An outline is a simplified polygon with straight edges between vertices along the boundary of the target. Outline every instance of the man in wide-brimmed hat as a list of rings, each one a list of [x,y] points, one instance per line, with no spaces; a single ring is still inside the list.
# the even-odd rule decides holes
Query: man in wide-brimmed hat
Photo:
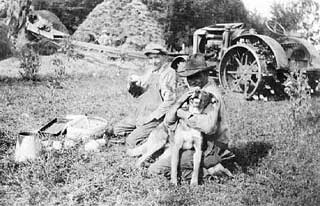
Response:
[[[220,90],[214,83],[209,83],[208,77],[209,69],[205,61],[205,57],[201,54],[196,54],[191,56],[182,70],[178,70],[178,75],[186,78],[190,88],[191,89],[181,96],[168,112],[164,120],[164,124],[169,126],[174,124],[179,119],[183,119],[187,124],[190,127],[198,129],[204,134],[204,144],[206,148],[203,153],[203,161],[202,163],[204,175],[210,174],[213,175],[216,173],[224,173],[229,176],[232,176],[229,170],[223,166],[223,162],[234,157],[234,156],[228,149],[229,135],[229,129],[226,117],[225,107]],[[200,88],[214,95],[213,100],[207,105],[202,114],[192,114],[187,110],[185,110],[181,107],[184,103],[192,94],[196,87]],[[156,162],[150,165],[149,170],[152,174],[170,173],[170,168],[171,158],[170,149],[167,149],[159,158]],[[193,156],[194,150],[186,150],[181,153],[180,166],[184,178],[190,178],[193,168]],[[218,106],[218,110],[214,109]]]
[[[166,48],[156,43],[151,43],[146,46],[144,54],[148,57],[149,62],[149,66],[146,72],[143,76],[131,75],[129,78],[128,90],[134,97],[139,98],[139,102],[137,110],[133,112],[126,118],[114,126],[114,134],[119,135],[127,135],[126,142],[129,147],[134,147],[148,137],[152,130],[158,126],[163,120],[166,113],[176,100],[175,89],[176,91],[176,71],[173,69],[168,61]]]

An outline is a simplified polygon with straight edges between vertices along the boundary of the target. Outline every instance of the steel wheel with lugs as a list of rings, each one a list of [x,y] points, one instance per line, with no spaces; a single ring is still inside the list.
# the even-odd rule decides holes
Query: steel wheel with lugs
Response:
[[[258,56],[253,48],[249,46],[245,45],[234,45],[227,50],[223,56],[220,63],[219,70],[219,76],[221,85],[226,89],[235,92],[243,93],[244,98],[248,99],[252,97],[255,92],[258,88],[262,78],[262,73],[261,64]]]

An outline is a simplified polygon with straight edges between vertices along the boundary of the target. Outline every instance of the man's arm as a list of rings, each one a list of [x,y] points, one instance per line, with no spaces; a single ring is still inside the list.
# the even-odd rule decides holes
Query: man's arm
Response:
[[[183,107],[182,106],[192,94],[193,92],[194,91],[190,90],[186,92],[181,96],[176,101],[166,114],[165,116],[164,123],[167,125],[171,125],[175,123],[178,119],[178,118],[182,118],[181,116],[179,117],[177,113],[180,111],[184,112],[184,110],[182,109],[180,110],[179,108]],[[188,115],[186,112],[186,116]]]
[[[176,99],[176,92],[175,94],[176,88],[176,72],[172,69],[173,70],[170,69],[169,71],[164,74],[162,78],[160,78],[160,89],[161,95],[163,99],[162,103],[158,106],[156,110],[151,113],[147,118],[146,122],[145,123],[152,121],[154,119],[159,119],[168,112],[169,108],[175,103]]]

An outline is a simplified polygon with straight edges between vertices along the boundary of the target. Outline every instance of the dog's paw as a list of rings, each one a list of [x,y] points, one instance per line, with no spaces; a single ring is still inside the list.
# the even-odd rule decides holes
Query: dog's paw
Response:
[[[208,173],[213,176],[221,176],[225,175],[231,178],[233,178],[234,177],[232,173],[227,169],[228,168],[223,167],[220,163],[208,169]]]
[[[171,178],[170,183],[176,186],[178,185],[177,179],[172,179]]]
[[[197,186],[198,184],[198,180],[196,179],[191,179],[190,185],[193,186]]]
[[[134,149],[127,149],[126,153],[127,155],[132,157],[136,156],[135,151],[134,153]]]
[[[135,165],[138,169],[139,168],[143,167],[144,163],[144,161],[139,158],[136,163]]]

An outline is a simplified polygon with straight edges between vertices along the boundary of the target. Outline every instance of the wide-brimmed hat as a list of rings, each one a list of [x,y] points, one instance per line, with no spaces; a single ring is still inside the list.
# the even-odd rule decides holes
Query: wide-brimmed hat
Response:
[[[152,43],[148,44],[145,48],[144,54],[147,56],[151,54],[155,54],[166,55],[168,53],[166,49],[161,45],[157,43]]]
[[[205,58],[203,54],[193,54],[195,55],[191,55],[189,59],[188,59],[184,68],[179,71],[178,72],[179,75],[183,77],[187,77],[195,74],[199,72],[205,71],[209,69],[209,68],[206,63]]]

